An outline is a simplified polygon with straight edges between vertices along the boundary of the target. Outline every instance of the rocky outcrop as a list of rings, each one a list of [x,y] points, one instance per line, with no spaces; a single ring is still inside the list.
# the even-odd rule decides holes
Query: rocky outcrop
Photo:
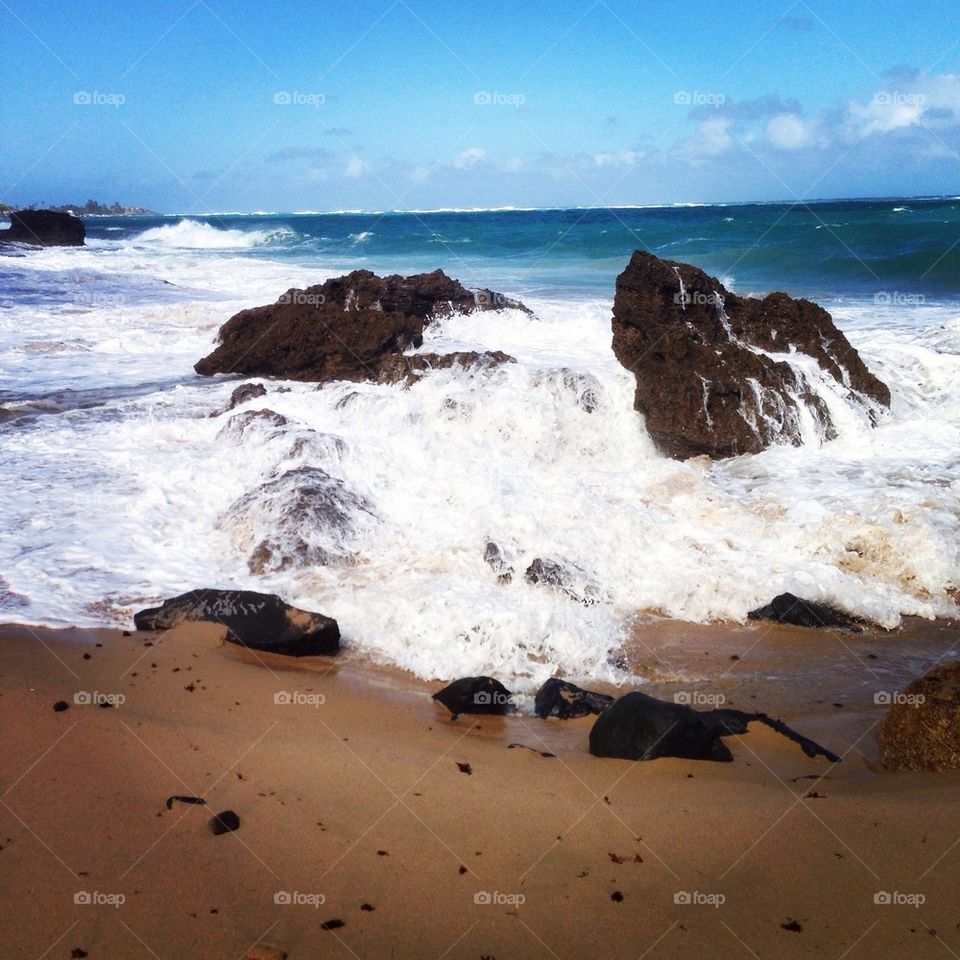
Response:
[[[500,351],[486,352],[465,351],[446,354],[421,354],[409,355],[395,354],[385,357],[378,366],[377,378],[380,383],[404,383],[408,386],[414,383],[430,370],[458,367],[467,370],[489,370],[507,363],[515,363],[516,359]]]
[[[902,692],[887,695],[891,706],[877,729],[881,760],[884,767],[892,771],[940,771],[960,769],[960,660],[934,668],[920,679],[911,682]]]
[[[767,605],[749,612],[747,617],[752,620],[767,620],[783,624],[812,628],[859,629],[863,621],[831,606],[801,599],[790,593],[785,593],[776,597]]]
[[[433,699],[445,706],[455,718],[461,714],[502,715],[511,712],[513,708],[512,693],[494,678],[481,676],[463,678],[455,681],[433,695]]]
[[[237,547],[248,554],[248,566],[251,572],[260,575],[294,567],[325,566],[346,561],[353,556],[359,532],[364,524],[375,519],[372,505],[362,496],[350,489],[344,482],[318,467],[300,467],[288,471],[248,492],[228,508],[227,517],[236,533]]]
[[[137,630],[170,630],[183,621],[207,621],[222,624],[227,628],[227,640],[239,645],[266,652],[297,656],[329,655],[339,651],[340,632],[336,621],[320,613],[305,611],[288,605],[276,595],[248,591],[200,589],[167,600],[160,607],[143,610],[134,616]]]
[[[489,291],[472,292],[440,270],[408,277],[393,275],[381,278],[363,269],[309,288],[288,290],[275,304],[245,310],[231,318],[220,330],[218,349],[195,365],[198,374],[234,373],[309,381],[378,379],[384,359],[422,345],[424,327],[434,318],[460,313],[510,308],[528,310],[521,304]]]
[[[24,210],[10,213],[11,227],[0,232],[0,242],[16,242],[42,246],[83,246],[85,241],[85,227],[80,219],[68,213],[49,210]]]
[[[535,696],[535,712],[538,717],[544,718],[573,719],[595,714],[601,714],[614,703],[615,698],[608,695],[586,690],[560,678],[552,677],[545,682]]]
[[[827,440],[836,433],[827,407],[797,366],[786,361],[791,351],[811,357],[852,403],[861,405],[873,418],[890,403],[890,391],[869,370],[826,311],[813,302],[774,292],[763,299],[734,296],[717,280],[697,268],[637,251],[617,281],[613,321],[613,349],[619,361],[636,376],[635,408],[644,415],[648,432],[662,453],[678,459],[704,454],[718,458],[758,452],[774,444],[799,444],[806,425]]]
[[[731,761],[733,756],[721,739],[727,736],[745,734],[750,721],[762,722],[801,746],[808,757],[823,756],[832,762],[840,762],[839,757],[778,721],[761,713],[748,713],[731,709],[720,709],[701,712],[682,704],[658,700],[639,692],[631,692],[620,698],[599,717],[590,732],[590,753],[596,756],[635,760],[648,760],[664,757],[675,757],[696,760]]]

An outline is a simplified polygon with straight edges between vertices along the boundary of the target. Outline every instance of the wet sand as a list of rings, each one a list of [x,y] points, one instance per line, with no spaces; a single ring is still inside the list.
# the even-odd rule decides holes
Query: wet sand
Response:
[[[586,749],[591,720],[543,721],[527,716],[452,719],[429,698],[438,687],[346,657],[292,663],[227,646],[216,626],[186,625],[164,635],[0,627],[0,723],[5,734],[0,764],[0,956],[67,958],[78,948],[91,958],[240,958],[258,941],[276,944],[292,957],[530,958],[661,957],[941,957],[960,952],[960,831],[956,819],[960,774],[894,775],[877,772],[873,726],[883,713],[873,694],[918,675],[958,637],[955,624],[909,624],[916,636],[825,635],[756,624],[730,628],[661,624],[641,629],[625,655],[636,672],[659,680],[643,688],[661,697],[684,691],[772,712],[843,756],[841,765],[806,758],[796,746],[760,725],[727,741],[736,759],[730,764],[669,760],[639,763],[591,758]],[[212,815],[228,808],[240,815],[240,830],[215,837],[207,825]],[[164,803],[172,794],[204,797],[206,806]]]

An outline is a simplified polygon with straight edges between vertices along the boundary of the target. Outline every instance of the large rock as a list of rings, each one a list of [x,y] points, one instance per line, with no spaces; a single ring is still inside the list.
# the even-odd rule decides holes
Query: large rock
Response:
[[[433,695],[433,699],[445,706],[455,718],[462,714],[503,715],[513,711],[513,694],[498,680],[484,676],[463,678],[455,681]]]
[[[960,768],[960,661],[955,661],[935,668],[919,679],[912,682],[901,692],[891,697],[892,705],[876,731],[883,767],[893,771],[942,771]]]
[[[745,734],[750,721],[762,722],[798,744],[808,757],[822,755],[832,762],[839,762],[839,757],[788,727],[780,721],[761,713],[751,713],[730,709],[699,711],[683,704],[658,700],[639,692],[631,692],[622,697],[600,715],[589,733],[590,753],[596,756],[635,760],[650,760],[662,757],[674,757],[698,760],[731,761],[733,756],[722,740],[725,736]]]
[[[381,383],[403,383],[409,387],[429,371],[456,367],[471,371],[488,371],[507,363],[515,363],[516,359],[500,351],[488,351],[480,353],[473,351],[462,351],[446,354],[417,354],[411,355],[393,354],[384,358],[378,367],[377,378]]]
[[[0,232],[0,242],[17,242],[43,246],[83,246],[85,241],[85,227],[80,219],[68,213],[49,210],[23,210],[10,213],[11,225],[9,229]]]
[[[406,277],[393,275],[381,278],[363,269],[309,288],[288,290],[275,304],[242,311],[222,326],[218,349],[195,365],[198,374],[234,373],[311,381],[378,379],[383,360],[422,344],[424,327],[434,318],[458,313],[526,307],[489,291],[472,292],[440,271]]]
[[[183,621],[211,621],[227,627],[227,640],[239,645],[266,652],[297,656],[329,655],[339,651],[340,632],[336,621],[319,613],[301,610],[287,604],[275,595],[249,591],[201,589],[165,601],[160,607],[143,610],[134,616],[137,630],[170,630]]]
[[[784,593],[774,598],[769,604],[748,612],[748,618],[752,620],[768,620],[782,624],[814,628],[859,629],[863,621],[829,605],[808,601],[789,593]]]
[[[762,299],[739,297],[727,291],[717,279],[690,265],[664,260],[638,250],[617,280],[613,322],[613,349],[619,361],[636,376],[635,408],[645,416],[648,433],[664,454],[680,459],[702,454],[718,458],[758,452],[774,444],[800,442],[804,424],[813,425],[823,440],[835,436],[835,427],[826,406],[797,368],[786,361],[785,355],[793,351],[811,357],[852,403],[862,405],[873,417],[891,402],[889,390],[869,370],[826,311],[814,303],[775,292]]]

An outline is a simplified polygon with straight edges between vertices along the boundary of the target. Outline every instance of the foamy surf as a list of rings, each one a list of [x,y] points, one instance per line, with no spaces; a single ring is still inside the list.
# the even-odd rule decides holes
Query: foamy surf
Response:
[[[0,559],[9,585],[2,597],[7,616],[49,624],[129,623],[132,610],[199,585],[276,591],[295,604],[334,614],[349,645],[373,658],[433,679],[487,672],[526,688],[557,671],[615,679],[617,652],[638,619],[736,620],[784,590],[833,603],[892,628],[904,615],[945,616],[956,610],[946,592],[960,583],[960,319],[952,306],[848,299],[827,305],[868,364],[893,390],[892,410],[876,429],[838,394],[823,394],[840,435],[826,444],[812,430],[806,444],[724,462],[676,462],[659,457],[633,407],[633,382],[610,351],[610,298],[523,295],[536,317],[512,311],[449,318],[430,327],[422,351],[503,350],[518,361],[486,371],[434,370],[408,389],[374,384],[268,384],[269,395],[217,417],[237,381],[202,381],[190,371],[230,314],[331,275],[333,267],[261,256],[258,244],[230,249],[232,231],[208,227],[224,235],[209,247],[127,238],[76,251],[39,251],[29,257],[0,257],[0,271],[17,272],[21,289],[0,315],[0,358],[7,390],[0,405],[12,411],[0,445],[0,489],[6,505]],[[567,588],[528,582],[525,573],[538,561],[562,565]],[[290,510],[306,485],[311,492],[309,510]],[[830,389],[806,370],[812,390]],[[246,416],[271,409],[277,418]]]

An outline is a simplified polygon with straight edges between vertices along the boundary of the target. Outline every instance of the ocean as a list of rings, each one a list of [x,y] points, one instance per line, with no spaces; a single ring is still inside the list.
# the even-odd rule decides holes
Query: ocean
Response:
[[[666,617],[694,622],[743,621],[748,611],[787,590],[896,628],[905,616],[951,617],[960,572],[960,199],[870,201],[638,208],[89,218],[87,248],[0,248],[0,618],[53,626],[131,625],[133,610],[196,587],[238,587],[279,593],[290,602],[336,616],[347,646],[369,658],[431,679],[488,673],[530,687],[559,670],[584,679],[619,680],[616,652],[638,625]],[[820,301],[894,396],[891,411],[874,430],[852,411],[837,418],[840,436],[825,445],[786,446],[722,462],[674,462],[657,454],[632,403],[633,383],[612,355],[610,321],[615,280],[635,248],[695,264],[741,295],[779,290]],[[238,380],[197,377],[192,364],[211,351],[219,326],[237,311],[357,268],[406,274],[441,268],[469,286],[492,288],[524,301],[536,316],[513,311],[449,318],[429,327],[422,351],[502,350],[519,361],[488,373],[438,369],[413,386],[290,383],[241,409],[270,408],[290,422],[238,430],[221,411]],[[321,466],[357,497],[358,509],[343,529],[284,523],[284,505],[264,484],[300,466]],[[516,577],[505,585],[483,559],[487,542],[496,542],[521,572],[535,558],[559,559],[579,570],[589,605]],[[279,532],[345,559],[256,574],[249,561],[258,543]]]

